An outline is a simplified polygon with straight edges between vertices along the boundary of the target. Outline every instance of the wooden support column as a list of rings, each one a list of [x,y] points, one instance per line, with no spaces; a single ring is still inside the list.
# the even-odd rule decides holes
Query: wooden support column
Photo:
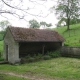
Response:
[[[44,50],[45,46],[46,45],[42,45],[42,53],[44,56],[44,52],[45,48]]]

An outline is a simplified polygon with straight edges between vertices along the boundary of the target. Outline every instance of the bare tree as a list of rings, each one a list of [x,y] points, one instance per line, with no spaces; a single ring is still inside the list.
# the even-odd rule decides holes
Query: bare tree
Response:
[[[36,8],[36,5],[41,5],[44,6],[44,4],[47,0],[0,0],[0,16],[5,17],[5,18],[8,18],[8,16],[7,15],[11,15],[20,19],[23,19],[26,20],[26,16],[31,15],[31,16],[44,17],[44,16],[42,16],[41,11],[39,13],[36,13],[36,14],[35,13],[32,13],[32,11],[30,11]],[[27,4],[30,3],[30,5]],[[47,15],[45,15],[46,17]],[[31,5],[31,6],[30,5]],[[5,15],[6,14],[6,15]]]

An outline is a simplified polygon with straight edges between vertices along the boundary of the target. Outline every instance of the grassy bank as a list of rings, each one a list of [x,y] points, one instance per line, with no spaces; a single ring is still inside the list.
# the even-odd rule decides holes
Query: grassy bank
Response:
[[[0,41],[0,52],[3,52],[3,41]]]
[[[65,39],[65,44],[69,46],[80,46],[80,24],[73,24],[75,25],[70,25],[70,30],[69,31],[65,31],[67,30],[67,26],[61,27],[54,29],[57,30]]]
[[[16,66],[12,65],[4,64],[6,65],[0,65],[0,70],[6,71],[10,71],[18,73],[24,73],[22,74],[27,73],[35,75],[45,75],[43,76],[54,78],[55,77],[59,78],[74,79],[80,79],[80,59],[72,58],[54,58],[54,59],[42,61],[37,62],[33,63],[29,63]]]

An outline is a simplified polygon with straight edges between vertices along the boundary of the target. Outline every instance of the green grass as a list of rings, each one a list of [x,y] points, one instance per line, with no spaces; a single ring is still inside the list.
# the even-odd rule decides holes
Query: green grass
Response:
[[[72,58],[64,58],[60,57],[62,58],[56,58],[49,60],[41,61],[33,63],[29,63],[16,66],[12,65],[4,64],[6,65],[0,65],[0,70],[6,71],[10,71],[18,73],[24,73],[22,74],[26,73],[30,73],[36,75],[45,75],[43,76],[54,78],[55,77],[59,78],[74,79],[78,79],[79,80],[80,78],[80,59]]]
[[[2,57],[3,51],[3,41],[0,41],[0,61],[4,60],[3,59],[3,55]]]
[[[3,61],[4,60],[3,57],[0,57],[0,61]]]
[[[31,79],[27,79],[18,77],[14,76],[16,77],[9,75],[5,75],[1,74],[0,76],[0,80],[29,80]]]
[[[4,39],[3,38],[4,34],[1,34],[0,32],[0,41]]]
[[[57,30],[65,39],[65,44],[69,45],[70,46],[80,46],[80,24],[73,24],[75,25],[70,25],[70,29],[71,30],[67,31],[66,32],[67,28],[66,26],[57,28],[54,30]]]
[[[5,65],[0,65],[0,70],[5,72],[5,71],[9,72],[13,72],[17,73],[22,74],[28,73],[32,75],[44,75],[45,77],[58,78],[66,78],[68,80],[72,79],[73,80],[73,79],[78,80],[80,79],[80,59],[72,58],[64,58],[60,57],[62,58],[56,58],[49,60],[45,60],[32,63],[23,64],[15,66],[16,65],[3,64]],[[66,39],[65,44],[68,44],[70,46],[80,46],[80,24],[75,24],[77,25],[71,25],[70,28],[72,30],[67,31],[66,32],[66,27],[61,27],[56,29],[63,37],[64,35],[65,41]],[[11,79],[16,80],[26,80],[24,79],[19,79],[19,78],[17,79],[16,77],[7,75],[3,75],[4,78],[5,76],[5,80],[11,80],[9,79],[13,80]],[[3,41],[0,41],[0,52],[3,52]],[[69,36],[69,31],[70,31],[70,35]]]
[[[2,31],[0,31],[0,51],[2,54],[3,50],[3,40],[4,32]]]
[[[3,41],[0,41],[0,52],[3,52]]]

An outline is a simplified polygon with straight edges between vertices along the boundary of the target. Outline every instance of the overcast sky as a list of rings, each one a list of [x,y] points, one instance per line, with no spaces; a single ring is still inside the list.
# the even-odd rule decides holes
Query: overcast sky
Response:
[[[54,0],[48,0],[46,1],[44,0],[46,2],[40,1],[38,3],[32,3],[27,0],[26,0],[26,2],[24,2],[24,4],[23,5],[25,5],[24,7],[29,7],[29,8],[32,8],[31,10],[28,11],[29,13],[31,13],[31,14],[36,14],[37,15],[37,14],[40,14],[41,16],[43,16],[43,17],[36,17],[31,15],[28,15],[26,16],[26,19],[28,21],[33,19],[36,19],[38,22],[43,21],[47,22],[47,23],[52,23],[54,28],[55,27],[55,25],[57,23],[58,20],[57,19],[53,11],[53,13],[50,13],[50,11],[49,11],[50,7],[52,7],[53,5],[56,5],[56,2]],[[7,15],[8,17],[10,19],[8,20],[13,26],[21,26],[21,27],[27,27],[28,26],[28,22],[24,21],[24,20],[21,20],[10,15]],[[2,20],[6,20],[5,18],[2,17],[0,17],[0,21],[2,21]],[[48,17],[47,14],[49,14]],[[42,4],[44,4],[42,5]],[[28,5],[26,6],[26,5]],[[33,9],[33,8],[35,8]],[[24,0],[25,1],[25,0]],[[34,1],[34,0],[33,1]],[[44,18],[43,18],[44,17]]]

